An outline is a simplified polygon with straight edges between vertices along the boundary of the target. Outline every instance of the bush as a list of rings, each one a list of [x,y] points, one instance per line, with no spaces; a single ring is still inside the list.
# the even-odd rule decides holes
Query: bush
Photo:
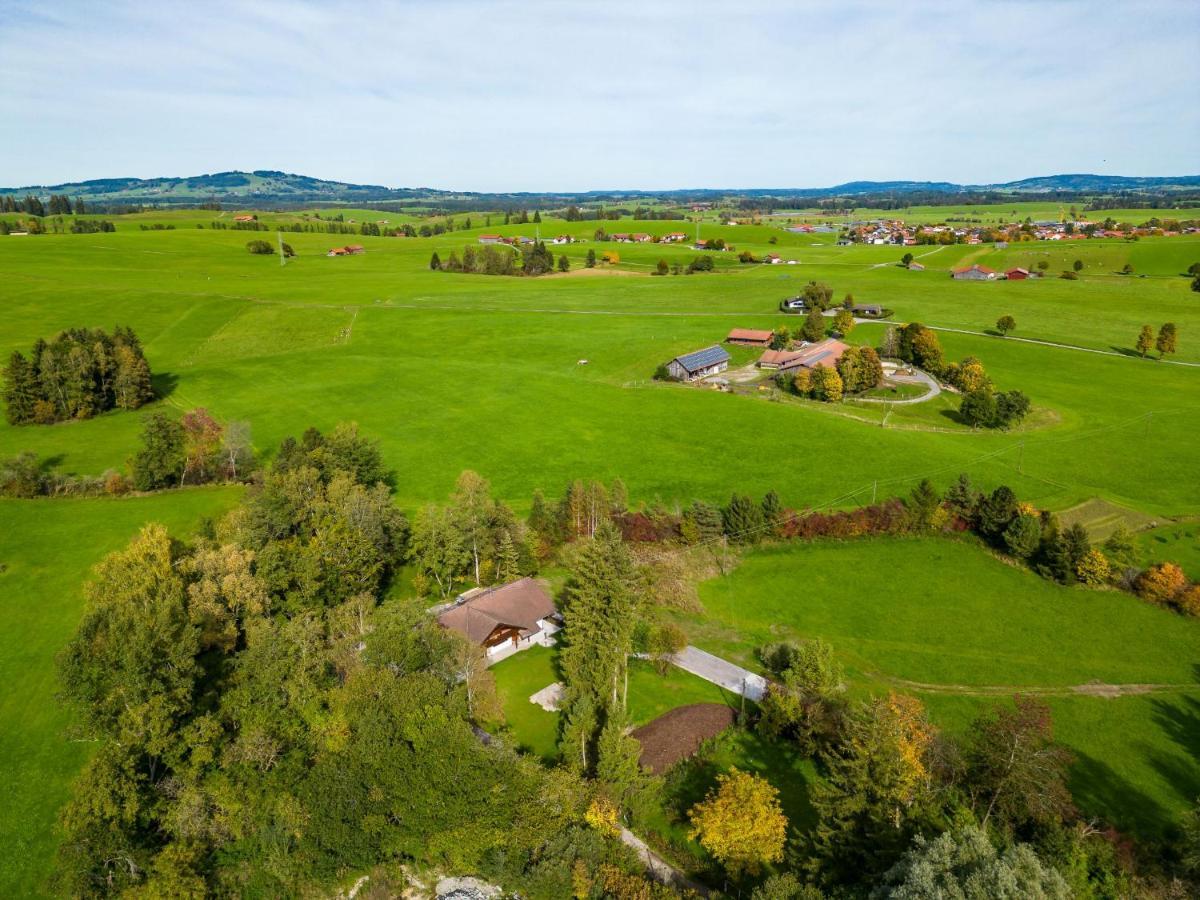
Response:
[[[1073,271],[1069,270],[1065,270],[1060,274],[1060,278],[1066,280],[1078,280],[1078,275]]]
[[[259,239],[247,242],[246,248],[249,253],[256,255],[272,255],[275,251],[273,246],[269,242]]]

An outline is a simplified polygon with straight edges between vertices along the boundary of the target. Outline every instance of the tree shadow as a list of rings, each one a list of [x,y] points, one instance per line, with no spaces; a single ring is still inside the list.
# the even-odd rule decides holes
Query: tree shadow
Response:
[[[1133,348],[1110,345],[1110,350],[1115,352],[1123,356],[1135,358],[1144,358],[1150,360],[1154,359],[1151,357],[1144,357],[1137,350]]]
[[[169,372],[161,372],[152,374],[151,381],[154,394],[156,399],[164,399],[170,396],[176,389],[179,381],[178,376]]]
[[[957,409],[943,409],[939,411],[940,415],[948,419],[956,424],[963,425],[967,424]]]
[[[1069,788],[1085,818],[1090,814],[1098,815],[1122,831],[1152,838],[1161,837],[1172,817],[1162,805],[1132,784],[1105,761],[1075,749],[1076,760],[1072,766],[1068,780]]]

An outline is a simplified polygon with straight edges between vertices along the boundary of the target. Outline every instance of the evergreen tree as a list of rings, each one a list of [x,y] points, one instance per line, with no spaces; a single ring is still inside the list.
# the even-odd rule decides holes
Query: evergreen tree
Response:
[[[14,425],[32,421],[35,405],[41,397],[33,367],[27,359],[18,351],[14,350],[4,371],[4,398],[7,422]]]
[[[762,506],[754,503],[750,497],[734,493],[731,498],[730,502],[722,511],[722,522],[724,534],[735,544],[757,543],[761,539],[764,523]]]
[[[441,262],[438,254],[435,250],[431,256],[429,268],[436,271],[441,269]]]
[[[973,519],[979,498],[979,494],[973,489],[969,475],[962,472],[948,490],[944,499],[949,510],[970,524]]]
[[[520,576],[520,562],[518,553],[510,531],[506,529],[502,533],[499,540],[496,559],[496,580],[501,583],[508,583]]]
[[[775,527],[779,524],[782,514],[782,505],[778,493],[773,490],[767,492],[764,496],[761,504],[764,523],[771,528]]]
[[[173,486],[179,483],[184,468],[184,431],[180,423],[161,413],[156,413],[145,421],[141,437],[142,447],[132,461],[132,474],[135,487],[143,491],[154,490]]]
[[[585,267],[588,268],[594,268],[596,264],[596,255],[594,249],[589,249],[586,256]]]

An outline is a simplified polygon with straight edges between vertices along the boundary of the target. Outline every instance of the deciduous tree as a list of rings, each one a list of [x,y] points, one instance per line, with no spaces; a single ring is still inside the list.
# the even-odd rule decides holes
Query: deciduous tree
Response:
[[[718,776],[716,788],[690,810],[691,835],[732,874],[757,874],[763,865],[778,862],[782,859],[787,829],[787,821],[778,798],[778,792],[767,780],[733,767],[729,773]]]

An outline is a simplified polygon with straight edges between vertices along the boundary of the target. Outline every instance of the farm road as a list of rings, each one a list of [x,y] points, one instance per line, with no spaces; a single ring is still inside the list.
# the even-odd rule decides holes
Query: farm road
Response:
[[[693,881],[652,851],[646,843],[627,828],[620,826],[620,839],[639,855],[648,873],[661,883],[671,886],[687,888],[702,896],[708,896],[708,891],[703,886]]]
[[[766,692],[767,680],[761,676],[714,655],[690,645],[672,657],[672,662],[681,669],[748,699],[755,701],[760,701]]]
[[[859,398],[859,402],[884,403],[895,405],[908,405],[926,402],[933,399],[942,392],[941,386],[933,377],[918,369],[914,369],[912,375],[901,374],[894,372],[888,376],[891,380],[903,384],[924,384],[928,389],[927,393],[911,399],[893,400],[885,398],[871,398],[867,397]]]

